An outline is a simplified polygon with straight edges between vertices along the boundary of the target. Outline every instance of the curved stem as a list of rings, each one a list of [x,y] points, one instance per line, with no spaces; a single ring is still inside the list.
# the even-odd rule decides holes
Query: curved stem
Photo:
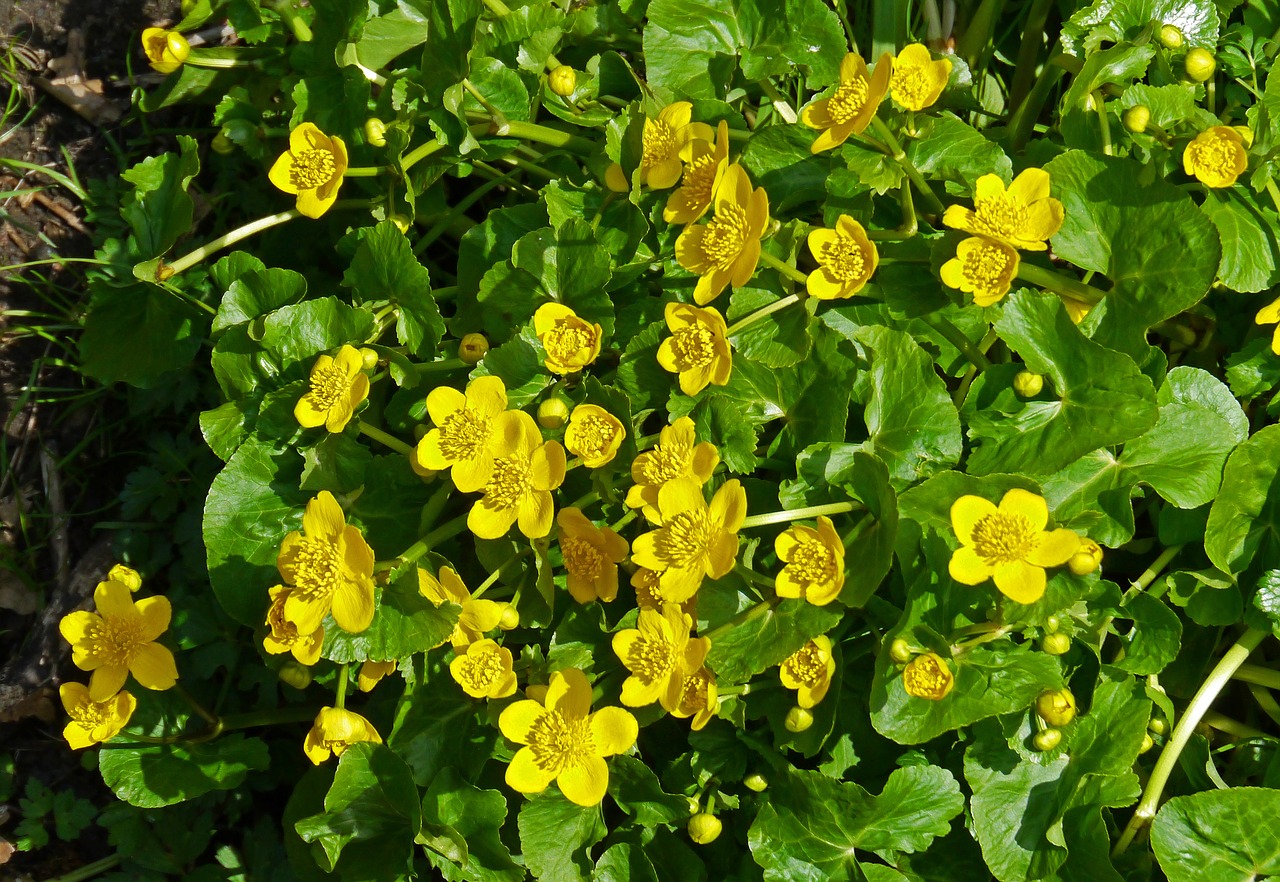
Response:
[[[935,329],[967,358],[973,366],[980,370],[985,370],[991,366],[991,362],[986,356],[963,332],[947,319],[938,314],[922,316],[922,320]]]
[[[1243,664],[1232,674],[1232,678],[1244,682],[1266,687],[1266,688],[1280,690],[1280,672],[1262,666]]]
[[[368,167],[349,167],[343,174],[344,177],[375,177],[382,174],[388,174],[392,172],[391,167],[381,166],[372,166]]]
[[[797,520],[816,517],[820,515],[832,515],[861,510],[865,507],[857,502],[849,501],[798,508],[748,516],[743,521],[739,529],[755,527],[779,523],[787,523]]]
[[[342,663],[339,668],[336,693],[335,698],[335,707],[339,709],[345,709],[345,700],[348,686],[349,678],[348,664]]]
[[[526,548],[518,551],[513,554],[498,567],[479,585],[475,591],[471,592],[471,599],[478,599],[497,581],[503,571],[510,565],[532,553],[532,548]]]
[[[794,267],[771,254],[762,250],[760,256],[760,261],[766,265],[774,269],[791,280],[803,285],[807,283],[807,275]]]
[[[753,323],[787,307],[799,301],[799,294],[792,294],[765,306],[749,314],[736,322],[727,329],[725,337],[732,337]]]
[[[84,882],[111,869],[121,862],[120,854],[115,854],[91,863],[84,865],[73,871],[54,877],[45,880],[45,882]]]
[[[1032,264],[1021,262],[1018,269],[1017,278],[1058,294],[1082,301],[1092,306],[1099,302],[1106,296],[1106,292],[1067,276]]]
[[[297,208],[258,219],[233,230],[190,252],[167,265],[172,274],[178,274],[200,262],[212,254],[245,238],[302,216]]]
[[[412,455],[414,448],[406,443],[382,430],[371,425],[360,419],[358,426],[359,432],[379,442],[385,446],[403,455],[408,456]]]
[[[491,130],[495,136],[515,138],[532,141],[585,154],[593,153],[597,149],[595,144],[587,139],[552,128],[522,121],[513,121],[505,120],[495,120]]]
[[[873,116],[872,124],[880,136],[885,139],[891,151],[890,155],[900,166],[922,196],[929,211],[939,217],[946,211],[940,200],[915,166],[909,161],[897,138],[889,128],[878,116]]]
[[[1145,590],[1159,575],[1178,553],[1184,547],[1180,544],[1164,549],[1157,558],[1130,586],[1136,593]]]

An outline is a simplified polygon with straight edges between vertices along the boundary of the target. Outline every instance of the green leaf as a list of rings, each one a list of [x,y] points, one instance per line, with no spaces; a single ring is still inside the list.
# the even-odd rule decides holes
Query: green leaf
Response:
[[[996,330],[1004,341],[1021,356],[1028,370],[1046,375],[1058,400],[1018,400],[1008,384],[988,385],[985,373],[973,384],[962,408],[975,448],[968,461],[968,471],[978,474],[1012,470],[1031,476],[1052,474],[1091,450],[1135,438],[1155,424],[1158,416],[1154,388],[1130,358],[1091,342],[1079,332],[1057,297],[1041,296],[1020,289],[1008,298]]]
[[[1187,120],[1198,119],[1199,115],[1207,113],[1195,103],[1195,92],[1179,84],[1159,86],[1151,86],[1144,83],[1135,83],[1126,87],[1120,99],[1122,108],[1126,109],[1140,104],[1146,106],[1151,114],[1150,121],[1167,130]]]
[[[1200,207],[1213,223],[1219,234],[1222,250],[1218,276],[1223,285],[1242,293],[1260,292],[1271,287],[1280,279],[1280,246],[1277,242],[1276,231],[1280,221],[1275,212],[1263,208],[1242,190],[1232,188],[1226,192],[1211,189]]]
[[[261,341],[263,348],[276,355],[282,368],[320,353],[335,350],[343,344],[361,345],[373,332],[373,316],[368,310],[353,307],[331,296],[311,300],[275,310],[266,316]]]
[[[605,290],[611,277],[611,264],[609,254],[600,244],[590,223],[579,218],[571,218],[558,228],[540,230],[523,236],[514,246],[511,260],[514,267],[531,275],[546,297],[570,307],[581,319],[602,325],[605,343],[612,336],[614,321],[613,305]],[[525,321],[528,317],[518,315],[513,318],[518,323]]]
[[[643,827],[678,824],[688,819],[690,815],[688,800],[684,796],[666,793],[652,770],[642,761],[635,757],[623,755],[609,759],[609,794],[631,818],[633,822]]]
[[[841,610],[833,606],[818,607],[799,599],[779,601],[775,607],[767,601],[760,601],[751,617],[733,627],[713,640],[706,664],[715,671],[720,683],[740,683],[782,661],[805,645],[810,639],[828,631],[838,623],[842,615]],[[751,604],[750,598],[740,596],[739,611],[745,611]],[[715,627],[725,623],[710,619],[707,626]],[[700,634],[708,629],[700,628]]]
[[[407,457],[395,453],[376,457],[366,471],[364,492],[351,507],[351,514],[363,524],[365,537],[379,558],[387,559],[400,554],[421,536],[420,524],[422,511],[431,493],[431,488],[413,472]]]
[[[435,354],[437,345],[445,333],[445,327],[432,294],[429,271],[417,259],[407,238],[392,221],[386,220],[365,231],[360,240],[350,266],[343,277],[343,284],[353,288],[361,301],[390,301],[398,305],[397,336],[400,343],[407,345],[411,353],[421,358],[429,358]]]
[[[461,81],[469,72],[468,57],[474,42],[476,28],[483,5],[479,0],[430,0],[427,7],[429,25],[427,29],[428,39],[421,63],[422,82],[435,84],[439,90]]]
[[[769,195],[771,214],[783,213],[810,202],[822,202],[826,196],[827,178],[839,167],[831,152],[814,155],[810,149],[816,132],[799,125],[778,125],[764,128],[753,134],[743,151],[740,160],[756,186],[763,187]]]
[[[1145,593],[1138,593],[1128,598],[1119,612],[1120,617],[1131,619],[1133,624],[1131,630],[1119,638],[1124,650],[1124,656],[1113,664],[1117,668],[1141,676],[1157,674],[1173,661],[1179,651],[1182,626],[1178,617],[1162,600]]]
[[[1244,602],[1239,588],[1232,579],[1213,567],[1204,570],[1175,572],[1165,578],[1169,589],[1167,595],[1171,602],[1185,609],[1188,617],[1197,624],[1208,627],[1230,625],[1240,621],[1244,611]],[[1262,590],[1268,583],[1265,575],[1259,582],[1259,592],[1254,598],[1254,604],[1258,605]],[[1196,542],[1204,535],[1204,524],[1196,535]]]
[[[186,135],[178,135],[179,153],[167,152],[145,159],[122,174],[123,179],[135,187],[122,198],[121,215],[133,231],[139,257],[146,259],[158,257],[166,253],[180,237],[190,232],[193,215],[193,203],[186,189],[200,169],[196,140]]]
[[[764,879],[768,882],[803,879],[865,879],[892,878],[874,875],[876,864],[861,865],[854,852],[873,852],[891,863],[897,854],[924,851],[935,838],[949,833],[951,819],[963,812],[964,800],[953,774],[937,766],[919,765],[893,770],[879,796],[873,796],[856,784],[838,782],[818,773],[791,769],[776,777],[747,835],[754,860],[764,868]]]
[[[154,386],[170,371],[189,368],[205,336],[206,318],[168,292],[149,284],[138,283],[119,288],[103,284],[93,284],[89,308],[79,346],[83,372],[106,385],[121,381],[144,388]]]
[[[304,463],[300,486],[302,490],[314,493],[325,490],[338,494],[352,492],[364,483],[366,471],[374,459],[370,450],[349,433],[328,434],[313,446],[303,451]],[[202,427],[206,415],[202,414]]]
[[[518,825],[524,860],[536,879],[548,882],[586,882],[591,879],[592,864],[587,850],[608,833],[599,806],[582,807],[571,802],[553,787],[549,789],[529,799],[520,809]]]
[[[803,360],[810,353],[812,341],[808,331],[812,315],[802,306],[790,306],[758,319],[744,329],[736,332],[730,337],[733,353],[770,367],[789,367]],[[732,296],[729,312],[726,317],[730,325],[754,311],[782,299],[776,292],[763,288],[744,288],[736,289]]]
[[[533,401],[553,380],[544,366],[541,345],[530,329],[525,328],[520,335],[497,347],[490,350],[471,373],[471,379],[489,375],[496,376],[502,379],[506,388],[509,408],[523,407]]]
[[[1271,339],[1259,337],[1251,340],[1228,358],[1226,378],[1234,395],[1243,400],[1253,399],[1273,389],[1280,381],[1280,360],[1272,350]]]
[[[1040,487],[1032,480],[1019,475],[994,474],[978,477],[954,471],[943,471],[917,486],[905,491],[898,499],[900,516],[916,521],[921,527],[930,528],[944,535],[953,535],[950,514],[951,505],[962,495],[976,495],[998,502],[1008,490],[1016,488],[1040,494]]]
[[[966,191],[973,191],[978,178],[986,174],[994,173],[1007,183],[1012,177],[1012,163],[1000,147],[950,112],[944,112],[940,115],[920,117],[919,135],[906,144],[907,159],[923,174],[962,185]]]
[[[254,270],[242,273],[227,286],[216,315],[213,320],[212,331],[216,333],[228,327],[246,322],[284,306],[302,301],[305,297],[307,290],[306,280],[302,275],[290,270],[275,268]]]
[[[356,57],[362,66],[375,70],[386,67],[397,57],[407,51],[420,45],[428,39],[428,24],[421,12],[406,4],[402,5],[385,15],[374,17],[364,23],[359,40],[355,45]]]
[[[625,392],[637,411],[652,407],[660,407],[668,398],[673,375],[661,367],[657,360],[657,352],[666,329],[665,321],[658,321],[650,324],[629,338],[620,359],[616,375],[616,385]]]
[[[1207,879],[1243,882],[1280,873],[1280,832],[1273,822],[1280,809],[1280,791],[1258,787],[1234,787],[1227,790],[1213,790],[1173,798],[1162,806],[1152,823],[1151,844],[1161,868],[1171,882],[1199,882]]]
[[[339,628],[329,616],[325,620],[325,635],[322,657],[340,664],[369,661],[398,661],[419,652],[425,652],[444,643],[452,632],[457,620],[457,609],[451,604],[438,608],[417,592],[417,570],[411,570],[393,585],[383,589],[370,626],[363,632],[350,633]]]
[[[1062,27],[1061,39],[1067,52],[1080,57],[1097,49],[1102,42],[1118,43],[1136,36],[1141,29],[1154,22],[1158,28],[1161,23],[1175,25],[1183,34],[1186,48],[1197,47],[1215,49],[1218,38],[1218,17],[1212,0],[1096,0],[1092,5],[1077,12]]]
[[[1101,449],[1087,454],[1043,481],[1043,494],[1056,521],[1106,546],[1117,547],[1132,539],[1135,529],[1132,497],[1134,480],[1120,465],[1118,460],[1109,450]]]
[[[623,841],[607,848],[596,865],[591,882],[660,882],[657,873],[645,850],[638,846]]]
[[[482,790],[463,780],[454,768],[446,768],[433,781],[424,798],[423,815],[426,823],[450,827],[465,843],[467,850],[465,864],[460,867],[429,850],[426,857],[449,882],[521,882],[526,876],[526,871],[514,861],[506,845],[501,841],[500,832],[508,812],[507,800],[500,791]]]
[[[142,808],[158,808],[193,799],[215,790],[231,790],[240,786],[249,772],[266,770],[269,764],[267,746],[264,741],[234,733],[209,742],[165,745],[114,746],[100,752],[98,763],[104,782],[124,801]]]
[[[429,785],[444,769],[454,769],[465,778],[473,778],[490,756],[501,736],[475,714],[475,704],[454,681],[443,663],[437,663],[417,686],[402,697],[388,744],[411,768],[414,780],[421,786]]]
[[[1280,493],[1277,489],[1277,476],[1280,472],[1280,426],[1273,425],[1263,428],[1235,449],[1227,461],[1220,491],[1211,508],[1206,529],[1205,550],[1210,560],[1223,572],[1235,575],[1255,563],[1265,568],[1280,567]]]

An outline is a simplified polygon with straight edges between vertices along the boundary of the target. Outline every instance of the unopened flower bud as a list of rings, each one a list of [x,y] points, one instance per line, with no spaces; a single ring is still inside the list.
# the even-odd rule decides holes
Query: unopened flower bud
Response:
[[[407,234],[413,221],[407,216],[403,214],[396,213],[391,215],[389,218],[402,234]]]
[[[1059,690],[1046,690],[1037,697],[1035,704],[1036,712],[1049,726],[1060,727],[1069,724],[1075,717],[1077,708],[1073,694],[1069,689],[1064,688]]]
[[[899,664],[905,664],[911,661],[915,654],[912,650],[909,643],[904,638],[897,638],[892,641],[889,653],[892,660]]]
[[[141,39],[144,52],[152,68],[158,72],[168,74],[178,69],[190,56],[190,46],[185,37],[179,32],[160,28],[146,28],[142,33]]]
[[[1140,104],[1128,108],[1124,113],[1122,119],[1123,124],[1128,131],[1135,133],[1141,133],[1145,131],[1150,120],[1151,114],[1148,106]]]
[[[1037,732],[1033,739],[1033,746],[1037,751],[1044,752],[1052,750],[1060,744],[1062,738],[1061,733],[1058,729],[1051,728]]]
[[[1018,373],[1013,380],[1013,388],[1018,395],[1023,398],[1031,398],[1040,394],[1044,385],[1043,375],[1025,370]]]
[[[1068,635],[1060,633],[1050,633],[1041,638],[1041,649],[1048,654],[1058,656],[1062,655],[1069,651],[1071,647],[1071,640]]]
[[[1151,750],[1154,745],[1154,742],[1150,734],[1144,734],[1143,740],[1139,749],[1139,754],[1143,754]]]
[[[377,365],[379,358],[378,353],[373,349],[366,347],[362,347],[359,351],[362,361],[362,370],[373,370]]]
[[[558,430],[569,420],[570,412],[567,402],[558,397],[545,398],[539,405],[536,418],[540,426],[549,430]]]
[[[612,191],[618,193],[628,193],[630,190],[630,182],[622,167],[617,163],[612,163],[606,171],[605,178],[605,185]]]
[[[1091,540],[1086,539],[1081,542],[1079,550],[1068,560],[1068,566],[1072,573],[1082,576],[1087,575],[1097,570],[1101,563],[1103,555],[1101,547]]]
[[[755,792],[763,792],[768,786],[768,781],[761,773],[753,773],[746,776],[743,780],[743,784],[749,789]]]
[[[464,364],[473,365],[479,362],[489,351],[489,342],[483,333],[469,333],[464,335],[459,344],[458,351],[458,357]]]
[[[369,117],[364,124],[364,133],[366,142],[372,146],[380,148],[386,146],[386,124],[380,119],[376,117]]]
[[[576,88],[576,73],[574,69],[566,65],[561,65],[551,70],[548,76],[548,85],[552,92],[562,97],[566,97],[572,94]]]
[[[211,144],[211,149],[215,152],[221,155],[229,155],[234,152],[236,145],[224,132],[220,131],[213,137]]]
[[[1177,26],[1170,24],[1166,24],[1161,27],[1158,37],[1160,43],[1164,48],[1172,50],[1180,48],[1183,44],[1184,40],[1182,32]]]
[[[1167,721],[1162,717],[1153,717],[1148,724],[1148,731],[1156,735],[1162,735],[1166,733],[1168,728]]]
[[[295,689],[301,690],[306,688],[312,681],[313,676],[310,668],[294,660],[288,660],[278,671],[279,680]]]
[[[1212,77],[1216,69],[1216,59],[1208,50],[1197,47],[1187,53],[1184,63],[1185,70],[1188,78],[1197,83],[1203,83]]]
[[[687,826],[688,834],[693,842],[701,845],[708,844],[717,839],[722,830],[722,823],[716,816],[705,813],[700,813],[693,816],[689,821]]]
[[[1046,619],[1044,627],[1047,633],[1053,633],[1059,630],[1061,626],[1061,621],[1059,617],[1055,615],[1051,615]]]
[[[809,709],[793,706],[786,716],[784,724],[787,730],[794,733],[800,733],[810,728],[813,722],[813,714]]]
[[[520,618],[518,610],[513,604],[507,603],[501,614],[498,625],[503,631],[509,631],[519,626],[520,622]]]
[[[123,564],[115,564],[108,573],[107,579],[124,585],[128,588],[130,592],[135,592],[140,589],[142,582],[140,574],[135,570]]]

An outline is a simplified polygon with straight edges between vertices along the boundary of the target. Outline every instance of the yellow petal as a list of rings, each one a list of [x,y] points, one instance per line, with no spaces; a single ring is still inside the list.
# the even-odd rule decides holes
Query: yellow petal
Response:
[[[153,641],[167,630],[170,623],[172,611],[170,601],[164,596],[153,596],[137,601],[136,608],[142,619],[143,626],[139,633],[139,637],[144,641]]]
[[[1021,516],[1027,520],[1032,530],[1036,532],[1042,531],[1048,522],[1048,510],[1046,501],[1043,497],[1019,488],[1014,488],[1006,492],[999,505],[999,511],[1003,514],[1008,515]]]
[[[582,671],[575,668],[570,668],[552,674],[545,703],[547,708],[556,710],[568,718],[586,718],[590,712],[592,693],[590,682]]]
[[[715,494],[709,506],[709,513],[714,522],[721,524],[728,531],[735,532],[740,528],[746,516],[746,494],[741,482],[736,479],[730,479]]]
[[[337,188],[335,188],[326,196],[322,196],[320,191],[315,189],[300,190],[297,195],[296,208],[305,217],[317,219],[324,215],[337,199]]]
[[[475,379],[468,385],[466,395],[467,406],[472,408],[485,419],[491,419],[506,409],[508,401],[504,381],[498,376],[487,376]]]
[[[96,631],[103,623],[102,617],[92,612],[80,610],[68,614],[61,619],[59,625],[59,631],[66,641],[74,646],[82,643],[90,632]]]
[[[522,747],[514,756],[508,766],[505,775],[505,782],[513,789],[522,793],[536,793],[544,791],[555,777],[555,770],[544,769],[535,761],[533,751],[527,747]]]
[[[993,575],[997,588],[1005,595],[1015,602],[1026,604],[1032,603],[1040,599],[1044,592],[1046,583],[1045,570],[1022,561],[1012,561],[996,565]]]
[[[307,504],[303,518],[303,531],[309,538],[325,538],[335,542],[345,529],[345,517],[341,507],[331,493],[326,490],[321,492]]]
[[[1050,198],[1050,175],[1041,168],[1030,167],[1025,169],[1014,178],[1008,189],[1008,195],[1024,203],[1031,203]]]
[[[275,187],[288,194],[298,194],[298,188],[294,185],[291,173],[294,163],[293,155],[287,152],[279,156],[268,172],[268,179]]]
[[[1037,544],[1026,557],[1027,562],[1038,567],[1051,567],[1063,565],[1080,549],[1080,537],[1070,529],[1058,529],[1051,532],[1040,533]]]
[[[607,790],[608,778],[608,768],[603,759],[597,756],[588,756],[582,758],[578,764],[565,769],[557,778],[557,783],[564,796],[576,804],[583,806],[594,806],[601,802]]]
[[[489,449],[481,449],[474,458],[466,460],[458,460],[453,463],[451,476],[457,490],[467,493],[482,491],[492,475],[494,467],[494,457]],[[438,435],[433,449],[438,450]],[[422,439],[426,441],[432,433]],[[429,469],[433,466],[424,463]]]
[[[952,505],[950,511],[951,524],[957,538],[963,545],[971,545],[973,529],[979,521],[997,512],[997,506],[987,499],[973,495],[965,495],[958,498]]]
[[[426,402],[427,411],[433,423],[438,427],[444,424],[454,413],[466,407],[468,398],[461,392],[448,386],[438,386],[427,395]]]
[[[469,512],[467,524],[470,531],[479,538],[494,539],[502,537],[517,520],[517,509],[513,507],[497,507],[485,497],[476,502]]]
[[[89,695],[91,700],[97,702],[104,701],[121,690],[127,679],[129,670],[124,664],[98,667],[91,675],[89,686]]]
[[[136,620],[139,614],[135,606],[131,593],[126,586],[119,583],[107,581],[98,583],[94,593],[94,600],[97,611],[103,616],[131,620]]]
[[[972,547],[961,547],[954,552],[949,562],[948,569],[951,578],[964,585],[977,585],[981,584],[991,577],[993,571]]]
[[[1255,324],[1268,324],[1280,322],[1280,298],[1277,298],[1269,304],[1258,311],[1255,317]]]
[[[325,424],[329,414],[328,408],[319,409],[309,394],[299,399],[294,408],[293,412],[296,420],[303,429],[315,428]]]
[[[503,709],[498,721],[500,731],[508,739],[518,744],[528,744],[531,730],[540,718],[547,712],[539,702],[526,699],[514,703]]]
[[[342,629],[350,633],[360,633],[368,628],[374,615],[374,593],[371,587],[367,588],[352,584],[342,584],[334,592],[331,612],[335,622]]]

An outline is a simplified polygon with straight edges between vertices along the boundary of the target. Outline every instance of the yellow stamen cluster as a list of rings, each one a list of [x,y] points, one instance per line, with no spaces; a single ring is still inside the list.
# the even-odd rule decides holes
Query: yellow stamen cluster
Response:
[[[905,691],[911,696],[937,701],[947,696],[954,687],[954,676],[945,661],[934,653],[930,652],[915,656],[905,667],[902,674]]]

